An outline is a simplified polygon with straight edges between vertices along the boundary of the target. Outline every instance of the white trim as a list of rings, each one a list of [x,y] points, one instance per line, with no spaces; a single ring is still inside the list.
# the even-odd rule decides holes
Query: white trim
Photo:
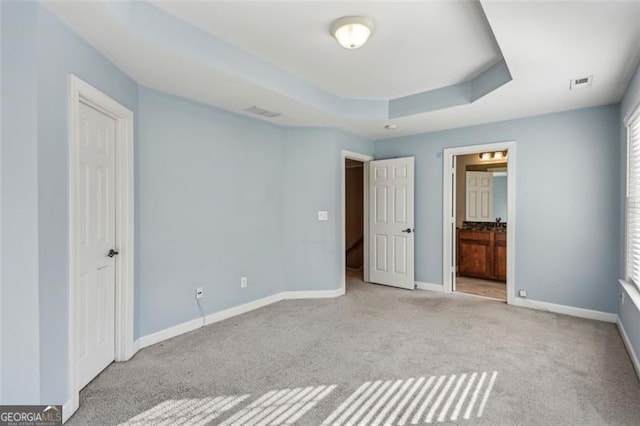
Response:
[[[340,288],[333,290],[306,291],[289,291],[280,293],[282,300],[307,299],[312,299],[333,298],[341,296],[345,294],[344,288]]]
[[[69,418],[73,415],[77,408],[73,409],[73,400],[69,398],[62,406],[62,423],[66,423]]]
[[[448,293],[453,292],[453,281],[452,276],[456,268],[455,244],[453,244],[455,223],[455,200],[453,196],[455,182],[452,182],[451,172],[455,175],[455,169],[451,170],[451,165],[455,156],[459,155],[472,154],[485,151],[508,151],[507,162],[507,186],[508,208],[507,214],[508,218],[507,247],[507,277],[506,284],[508,304],[516,304],[515,285],[515,248],[516,224],[516,141],[511,141],[449,148],[443,149],[443,292]]]
[[[341,150],[341,168],[340,172],[341,182],[340,187],[341,195],[340,199],[341,207],[341,235],[340,239],[341,261],[341,283],[342,295],[346,290],[346,204],[345,200],[346,186],[346,158],[363,162],[363,224],[364,228],[363,233],[363,262],[364,266],[363,277],[363,281],[368,282],[369,277],[368,264],[369,251],[368,246],[369,231],[368,226],[369,204],[368,199],[369,171],[368,162],[374,159],[372,156],[345,150]]]
[[[138,349],[141,349],[180,335],[197,329],[203,326],[203,318],[197,318],[192,320],[185,322],[179,324],[148,335],[143,336],[136,341]]]
[[[283,300],[282,292],[269,296],[234,307],[218,312],[213,313],[205,316],[205,325],[209,325],[223,320],[249,312]]]
[[[207,325],[212,324],[285,300],[336,298],[344,294],[343,288],[332,290],[308,291],[290,291],[282,292],[218,312],[206,315],[204,319],[196,318],[160,331],[140,337],[135,343],[136,351],[197,329]],[[615,323],[618,315],[609,313],[525,299],[518,298],[513,305],[583,318]],[[442,286],[438,284],[416,282],[416,287],[422,290],[442,292]]]
[[[355,161],[359,161],[365,163],[373,160],[374,158],[373,156],[366,154],[359,153],[347,150],[342,150],[342,157],[346,159],[347,158]]]
[[[627,232],[629,215],[628,214],[629,181],[630,174],[629,171],[629,152],[630,148],[629,139],[630,139],[629,126],[625,124],[625,145],[626,149],[625,156],[625,179],[623,183],[624,187],[623,207],[624,209],[624,221],[623,225],[624,233],[624,240],[623,269],[625,278],[628,278],[628,268],[629,264],[628,259],[629,233]]]
[[[588,319],[611,323],[615,323],[617,319],[617,314],[575,307],[528,299],[517,297],[515,297],[511,304],[515,306],[523,307],[538,310]]]
[[[441,284],[437,284],[421,282],[416,281],[415,283],[416,289],[430,291],[443,293],[443,287]]]
[[[363,226],[364,230],[363,241],[363,282],[369,282],[370,269],[369,271],[369,251],[370,253],[369,236],[370,233],[369,228],[369,191],[370,165],[367,161],[363,166]],[[346,246],[342,248],[345,255],[345,264],[346,262]],[[370,161],[374,160],[372,156]],[[344,202],[344,196],[343,198],[343,204]],[[346,237],[346,231],[344,233]]]
[[[640,115],[640,93],[639,91],[629,104],[628,110],[622,120],[624,126],[628,127],[630,123],[635,116]]]
[[[69,301],[68,341],[69,393],[70,401],[66,403],[68,416],[72,415],[79,406],[79,389],[76,383],[77,367],[75,360],[75,265],[75,224],[76,180],[75,169],[79,139],[79,106],[81,102],[91,106],[113,118],[116,122],[116,244],[120,254],[116,260],[115,331],[115,352],[114,357],[116,361],[125,361],[135,354],[133,327],[134,269],[134,230],[133,161],[134,119],[133,112],[74,75],[69,75],[68,119],[69,145]]]
[[[151,334],[143,336],[136,340],[136,350],[144,348],[158,343],[202,327],[240,315],[284,300],[334,298],[344,295],[344,289],[336,289],[334,290],[310,291],[292,291],[282,292],[253,301],[234,307],[210,314],[205,316],[204,322],[202,318],[197,318]]]
[[[636,309],[640,311],[640,292],[638,288],[633,284],[623,279],[618,279],[619,283],[624,291],[627,293],[629,299],[634,303]]]
[[[630,357],[637,376],[640,381],[640,361],[628,336],[625,329],[623,324],[619,316],[616,318],[616,323],[624,344],[627,350]]]

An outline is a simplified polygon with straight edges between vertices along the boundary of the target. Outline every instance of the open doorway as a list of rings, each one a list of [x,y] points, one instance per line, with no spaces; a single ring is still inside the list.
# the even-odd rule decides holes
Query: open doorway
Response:
[[[364,266],[364,228],[365,224],[364,211],[364,163],[360,161],[347,158],[345,162],[345,234],[345,264],[347,277],[353,277],[363,280]]]
[[[507,267],[507,242],[508,222],[507,201],[508,151],[495,151],[459,155],[455,156],[456,172],[455,190],[456,256],[456,271],[453,291],[507,301],[506,283]]]
[[[516,231],[515,190],[516,164],[516,142],[503,142],[443,149],[443,291],[447,293],[458,291],[503,300],[510,304],[516,303],[515,286],[515,235]],[[495,185],[501,193],[496,196],[493,191]],[[506,209],[501,199],[506,193]]]
[[[343,150],[341,154],[342,158],[341,182],[342,216],[342,293],[346,292],[348,281],[361,283],[368,281],[368,219],[369,188],[368,184],[369,176],[369,170],[368,163],[374,158],[369,155]]]

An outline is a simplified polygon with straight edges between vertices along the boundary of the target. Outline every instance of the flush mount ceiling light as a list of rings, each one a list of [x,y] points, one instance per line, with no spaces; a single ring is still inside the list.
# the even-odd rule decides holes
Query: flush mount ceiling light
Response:
[[[347,49],[356,49],[365,44],[372,33],[374,29],[374,24],[370,19],[360,16],[345,16],[334,21],[331,27],[331,33],[342,46]]]

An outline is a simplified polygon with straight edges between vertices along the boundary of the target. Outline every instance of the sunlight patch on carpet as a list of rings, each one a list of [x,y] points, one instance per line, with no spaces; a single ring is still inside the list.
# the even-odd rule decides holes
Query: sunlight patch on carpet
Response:
[[[373,381],[365,382],[326,418],[322,425],[413,425],[423,423],[432,423],[482,417],[483,413],[498,374],[495,370],[491,373],[484,372],[468,374],[412,378],[405,380]]]
[[[482,417],[498,374],[494,371],[412,378],[404,380],[381,380],[365,382],[347,398],[323,421],[321,425],[396,425],[400,426],[466,420]],[[239,408],[251,395],[224,396],[213,398],[167,400],[121,424],[120,426],[165,425],[179,425],[200,426],[213,423],[222,426],[243,426],[294,425],[308,412],[327,397],[338,386],[334,385],[325,385],[270,390],[233,414],[231,410]]]
[[[136,416],[118,426],[134,426],[159,425],[163,424],[170,425],[179,425],[202,426],[208,424],[217,418],[223,413],[233,408],[249,397],[249,395],[243,395],[241,396],[235,396],[211,398],[191,399],[168,400]]]
[[[241,426],[287,425],[294,424],[298,420],[308,411],[327,396],[336,386],[333,385],[329,386],[323,386],[288,389],[277,391],[270,391],[219,425],[221,426]]]

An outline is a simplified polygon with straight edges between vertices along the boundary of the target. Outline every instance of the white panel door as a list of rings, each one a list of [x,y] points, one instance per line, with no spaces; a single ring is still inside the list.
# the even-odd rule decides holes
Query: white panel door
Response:
[[[370,161],[369,166],[369,277],[370,282],[410,289],[415,289],[414,272],[414,157]]]
[[[493,213],[493,172],[474,172],[468,171],[466,174],[466,221],[491,222],[494,220]]]
[[[114,360],[115,350],[115,268],[116,256],[109,251],[115,248],[115,139],[116,123],[114,119],[91,107],[81,103],[79,111],[79,141],[76,171],[76,220],[74,225],[77,237],[75,290],[76,358],[78,369],[77,385],[80,390]]]

